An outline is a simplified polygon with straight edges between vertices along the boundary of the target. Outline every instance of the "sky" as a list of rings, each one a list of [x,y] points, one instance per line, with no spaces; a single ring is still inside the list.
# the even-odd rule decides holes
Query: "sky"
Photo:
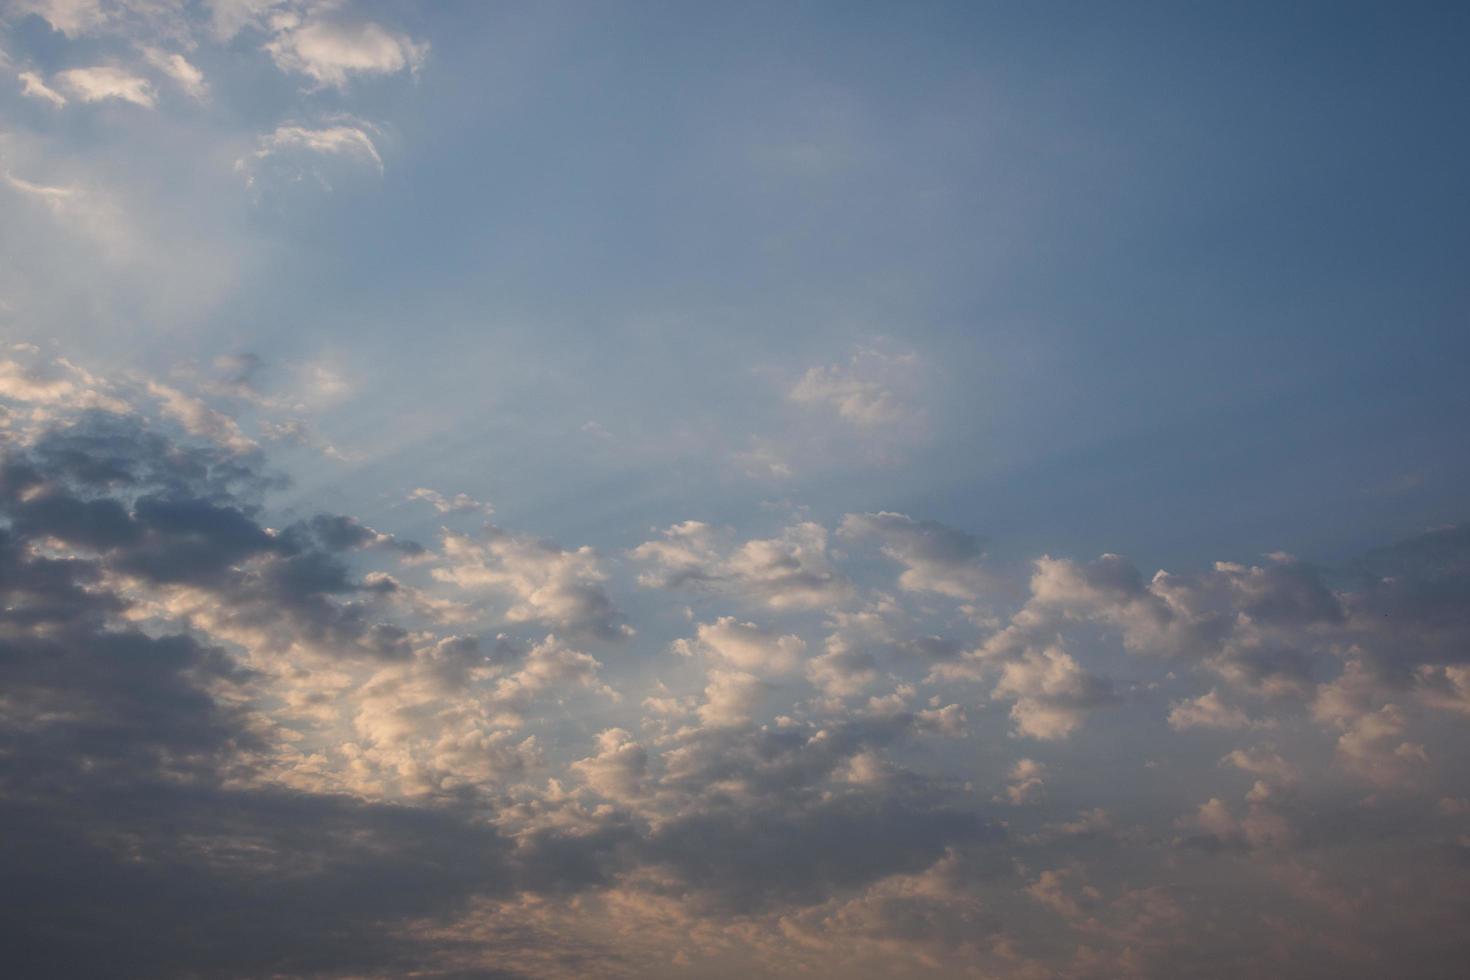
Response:
[[[6,975],[33,977],[559,978],[563,977],[1454,978],[1470,951],[1470,383],[1470,137],[1457,110],[1470,92],[1470,9],[1452,3],[360,3],[347,0],[0,0],[0,881],[0,962]]]

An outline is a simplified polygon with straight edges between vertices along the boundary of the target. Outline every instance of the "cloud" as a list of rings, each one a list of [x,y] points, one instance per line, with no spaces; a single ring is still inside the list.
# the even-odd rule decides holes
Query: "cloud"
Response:
[[[34,72],[26,71],[18,74],[18,78],[22,85],[22,94],[28,97],[46,101],[57,107],[63,107],[67,101],[63,95],[47,86],[41,77]]]
[[[43,18],[57,30],[71,37],[76,37],[93,30],[107,22],[109,17],[102,0],[19,0],[15,7],[22,12],[33,13]]]
[[[100,102],[110,100],[127,102],[146,108],[153,108],[156,102],[156,92],[151,82],[146,79],[119,68],[108,66],[94,66],[86,68],[70,69],[55,74],[54,80],[64,89],[83,102]]]
[[[1123,559],[1041,559],[1016,576],[1014,608],[983,617],[968,606],[979,542],[943,526],[881,511],[841,522],[843,543],[870,540],[901,568],[899,590],[867,589],[873,556],[834,550],[822,525],[800,521],[765,538],[681,523],[632,549],[637,568],[502,527],[446,536],[431,555],[373,518],[271,509],[280,486],[263,447],[242,446],[221,405],[247,414],[265,405],[250,358],[219,364],[220,383],[105,376],[17,347],[0,364],[0,854],[0,874],[28,885],[26,906],[0,926],[13,972],[91,976],[126,968],[156,976],[567,973],[814,975],[1160,976],[1333,970],[1367,977],[1387,963],[1458,963],[1462,911],[1460,797],[1447,764],[1463,741],[1462,542],[1447,532],[1335,572],[1281,558],[1145,577]],[[613,598],[641,572],[648,587],[633,606],[654,642],[588,647],[627,634]],[[1322,921],[1360,944],[1350,954],[1277,948]],[[1267,731],[1270,743],[1210,748],[1196,728]],[[1004,728],[1046,743],[1043,757],[1001,758]],[[456,499],[428,491],[411,498],[453,514]],[[463,609],[449,633],[435,603]]]
[[[434,508],[439,514],[455,514],[479,513],[487,516],[493,514],[493,508],[489,503],[476,500],[464,493],[457,493],[451,499],[434,490],[420,487],[413,490],[407,496],[408,500],[425,502]]]
[[[282,71],[304,74],[323,87],[345,88],[353,76],[396,74],[403,71],[417,72],[428,55],[429,45],[370,21],[355,22],[310,16],[302,22],[290,17],[281,22],[281,30],[263,46]]]
[[[922,419],[922,412],[912,401],[912,386],[920,362],[915,354],[889,354],[873,349],[861,348],[846,364],[811,367],[787,393],[791,401],[804,407],[834,412],[841,420],[863,429],[900,426],[914,423]]]
[[[741,595],[774,609],[818,608],[842,605],[851,595],[851,585],[832,567],[827,551],[827,530],[820,525],[809,521],[788,527],[776,538],[751,540],[735,545],[721,532],[699,521],[688,521],[668,527],[659,538],[642,544],[630,551],[631,557],[648,565],[638,580],[647,588],[682,589]]]
[[[209,89],[202,72],[181,54],[174,52],[167,52],[155,47],[147,46],[142,51],[149,64],[169,77],[190,98],[201,101],[207,97]]]
[[[605,639],[616,639],[634,634],[602,586],[606,576],[596,552],[586,546],[570,552],[551,542],[508,532],[489,524],[478,538],[445,531],[441,564],[433,571],[434,578],[469,592],[488,590],[508,595],[513,600],[506,617],[513,623],[536,622]]]
[[[1241,709],[1224,703],[1216,690],[1212,690],[1192,700],[1180,701],[1172,706],[1168,718],[1169,726],[1177,730],[1184,730],[1192,728],[1206,728],[1232,730],[1259,727],[1260,723],[1252,721]]]
[[[997,797],[1017,807],[1035,801],[1044,785],[1045,766],[1029,758],[1024,758],[1017,761],[1008,774],[1010,782],[1005,788],[1003,797]]]
[[[384,173],[384,164],[373,138],[375,127],[361,120],[350,119],[313,127],[296,123],[283,124],[258,138],[254,152],[235,161],[235,170],[244,176],[248,187],[262,188],[267,182],[289,185],[308,179],[323,189],[331,190],[335,183],[366,167],[380,176]]]
[[[734,668],[754,672],[762,676],[782,675],[795,671],[805,659],[806,642],[794,634],[780,635],[749,622],[740,623],[733,617],[722,617],[715,622],[697,626],[695,641],[679,641],[681,651],[690,654],[701,651]]]
[[[155,382],[149,382],[148,391],[159,399],[163,412],[178,421],[191,434],[207,438],[236,452],[250,452],[259,448],[257,444],[245,436],[234,419],[210,407],[200,400],[172,387]]]
[[[1066,739],[1080,724],[1087,709],[1117,703],[1110,681],[1083,670],[1070,655],[1053,647],[1039,651],[1029,651],[1019,658],[1004,664],[992,695],[998,699],[1015,699],[1011,711],[1016,734],[1046,740]]]
[[[856,540],[873,537],[878,540],[884,555],[904,566],[898,585],[907,591],[932,592],[967,601],[974,601],[985,588],[988,579],[978,563],[983,553],[981,542],[969,534],[932,521],[916,521],[903,514],[884,512],[873,514],[847,514],[837,530],[840,537]]]

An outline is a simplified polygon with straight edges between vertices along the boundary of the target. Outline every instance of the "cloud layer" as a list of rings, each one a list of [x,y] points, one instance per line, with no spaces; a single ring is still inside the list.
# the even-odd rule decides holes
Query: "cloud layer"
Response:
[[[218,393],[100,375],[25,350],[4,363],[0,655],[4,684],[0,790],[6,878],[28,898],[3,919],[10,966],[27,975],[375,975],[413,969],[478,975],[913,974],[976,969],[1003,976],[1318,975],[1371,976],[1391,963],[1415,976],[1451,975],[1460,948],[1442,924],[1465,910],[1457,855],[1467,846],[1455,758],[1467,713],[1465,592],[1470,573],[1465,529],[1441,528],[1332,571],[1285,557],[1147,577],[1123,558],[1037,559],[1019,582],[987,562],[974,535],[896,513],[848,514],[831,530],[809,521],[751,540],[687,520],[613,558],[490,525],[424,546],[345,515],[268,518],[280,480]],[[665,649],[643,644],[618,598],[714,609]],[[482,514],[482,505],[420,489],[405,494],[447,517]],[[837,539],[879,544],[873,558],[832,550]],[[1125,789],[1100,783],[1090,770],[1101,756]]]

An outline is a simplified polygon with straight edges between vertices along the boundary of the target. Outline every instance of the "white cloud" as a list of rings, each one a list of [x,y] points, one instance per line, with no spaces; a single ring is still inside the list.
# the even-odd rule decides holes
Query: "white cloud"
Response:
[[[103,0],[19,0],[15,5],[20,12],[33,13],[43,18],[57,30],[70,37],[76,37],[93,30],[107,22],[109,16],[104,9]]]
[[[236,161],[235,170],[245,175],[247,184],[255,186],[261,169],[267,162],[282,170],[284,177],[289,180],[298,180],[308,174],[330,190],[331,184],[328,175],[313,158],[325,157],[359,165],[368,165],[381,176],[384,169],[383,161],[369,131],[369,124],[354,120],[315,128],[296,124],[285,124],[260,137],[253,153]]]
[[[416,72],[428,55],[428,42],[417,42],[405,35],[373,22],[343,23],[321,19],[293,22],[294,17],[281,20],[282,30],[263,46],[282,70],[306,75],[321,86],[344,88],[354,75],[386,75],[405,71]]]
[[[1041,650],[1029,650],[1019,658],[1004,664],[992,697],[1016,699],[1011,711],[1017,734],[1044,740],[1065,739],[1080,725],[1088,708],[1114,701],[1109,682],[1082,669],[1071,656],[1055,647]]]
[[[893,355],[862,347],[847,363],[810,368],[788,392],[789,399],[799,405],[833,411],[842,419],[861,428],[888,427],[917,421],[923,414],[914,402],[914,384],[919,364],[916,354]]]
[[[851,586],[829,563],[826,528],[808,521],[785,528],[778,538],[750,540],[736,546],[724,534],[701,522],[688,521],[668,527],[659,538],[632,549],[631,556],[652,566],[638,577],[644,587],[671,589],[683,588],[745,595],[774,609],[824,608],[840,605],[851,596]]]
[[[479,501],[463,493],[458,493],[451,497],[446,497],[437,491],[421,487],[411,491],[406,498],[411,501],[421,501],[430,505],[440,514],[461,513],[480,513],[488,516],[495,511],[488,502]]]
[[[22,94],[28,97],[47,101],[58,107],[64,106],[67,101],[63,95],[47,86],[40,76],[34,72],[26,71],[21,73],[17,76],[22,85]]]
[[[621,616],[602,586],[607,576],[595,551],[587,546],[569,551],[542,539],[510,533],[488,524],[479,539],[446,531],[443,537],[443,564],[433,571],[434,578],[469,591],[488,589],[509,595],[513,601],[505,615],[510,622],[542,622],[560,628],[607,638],[630,636],[634,630],[621,623]]]
[[[692,653],[696,648],[735,668],[764,675],[787,674],[797,669],[805,656],[806,642],[793,634],[780,635],[751,623],[739,623],[732,617],[722,617],[715,622],[697,626],[695,642],[679,641],[681,650]]]
[[[259,448],[255,442],[244,435],[236,421],[228,416],[210,407],[202,401],[175,388],[155,382],[148,382],[148,391],[158,399],[164,413],[177,421],[191,434],[209,439],[235,452],[249,452]]]
[[[156,103],[156,93],[151,82],[142,77],[112,66],[94,66],[86,68],[70,69],[56,74],[53,79],[63,88],[84,102],[99,102],[109,100],[123,101],[151,109]]]
[[[712,727],[728,727],[742,725],[749,721],[753,712],[768,691],[769,685],[750,673],[734,670],[717,669],[710,671],[703,704],[698,707],[697,713],[705,725]]]
[[[978,563],[982,555],[981,542],[969,534],[933,521],[916,521],[902,513],[846,514],[838,530],[839,536],[851,539],[877,538],[885,556],[906,566],[899,579],[899,586],[907,591],[932,592],[967,601],[974,601],[988,583],[988,578]]]
[[[207,97],[208,89],[203,73],[181,54],[167,52],[155,47],[143,47],[143,53],[149,63],[172,79],[187,96],[200,101]]]

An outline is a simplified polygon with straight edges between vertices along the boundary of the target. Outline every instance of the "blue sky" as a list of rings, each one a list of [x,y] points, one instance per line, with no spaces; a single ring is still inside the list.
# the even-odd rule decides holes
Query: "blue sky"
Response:
[[[15,0],[0,6],[0,428],[10,471],[4,520],[21,582],[61,567],[97,604],[62,641],[29,612],[81,599],[10,585],[8,740],[7,823],[22,829],[128,789],[123,817],[75,825],[99,874],[127,896],[143,886],[107,841],[127,840],[170,888],[211,888],[242,916],[258,898],[222,853],[292,865],[313,814],[386,840],[377,857],[341,853],[270,947],[164,899],[105,929],[62,973],[133,961],[148,975],[666,975],[1289,976],[1449,976],[1463,951],[1435,925],[1465,913],[1470,545],[1465,542],[1470,137],[1455,112],[1470,84],[1470,14],[1453,4],[381,4],[331,0]],[[67,868],[9,858],[52,902],[3,922],[42,976],[66,917],[91,914]],[[112,782],[79,764],[63,791],[26,782],[103,729],[125,747]],[[172,651],[175,675],[133,674],[108,659],[112,643]],[[327,907],[335,888],[396,877],[413,897]],[[185,783],[199,849],[167,842],[160,828]],[[202,936],[199,948],[163,954],[137,938],[164,920]],[[1421,915],[1391,909],[1400,874],[1432,877]],[[91,665],[64,683],[43,667],[54,642]],[[164,732],[126,722],[165,702]],[[494,861],[461,875],[460,846]],[[223,827],[229,805],[259,823]],[[112,460],[127,479],[74,462]]]

